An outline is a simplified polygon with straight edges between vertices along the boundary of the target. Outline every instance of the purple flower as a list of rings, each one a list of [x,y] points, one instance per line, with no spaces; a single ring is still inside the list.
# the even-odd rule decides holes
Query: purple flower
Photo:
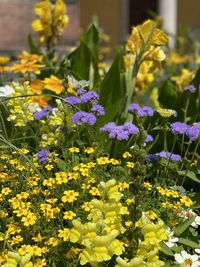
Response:
[[[41,120],[43,118],[47,117],[49,113],[52,109],[53,108],[49,106],[47,106],[45,107],[40,111],[38,112],[35,112],[33,115],[36,120]]]
[[[153,141],[153,137],[152,136],[148,134],[144,142],[146,143],[151,142]]]
[[[160,158],[159,153],[155,153],[157,154],[149,154],[146,156],[146,160],[147,162],[151,162],[157,160],[161,159]]]
[[[192,84],[189,85],[184,88],[185,91],[189,91],[193,93],[195,93],[196,89],[196,87]]]
[[[72,117],[72,122],[78,125],[86,124],[93,125],[96,123],[96,117],[91,113],[86,112],[82,111],[79,111],[75,113]]]
[[[136,114],[140,117],[151,116],[149,117],[153,116],[154,112],[154,110],[150,107],[149,106],[139,107],[141,106],[137,103],[133,103],[128,106],[128,111],[131,112],[136,112]]]
[[[106,115],[105,114],[104,107],[100,105],[94,105],[91,109],[91,111],[95,113],[95,115],[100,116]]]
[[[81,88],[77,90],[77,94],[80,95],[84,94],[88,91],[82,88]]]
[[[71,105],[74,105],[82,103],[81,99],[78,97],[74,96],[70,96],[65,98],[65,102]]]
[[[113,139],[122,140],[128,140],[128,138],[132,135],[137,134],[139,133],[139,129],[133,124],[128,122],[124,123],[124,125],[117,126],[115,123],[112,122],[105,125],[101,128],[100,127],[100,132],[108,132],[109,136],[109,138]]]
[[[171,124],[171,127],[172,133],[176,135],[177,134],[185,134],[189,126],[185,123],[179,122],[175,122]]]
[[[47,150],[43,150],[39,151],[36,155],[38,158],[39,162],[44,163],[44,164],[47,163],[49,155],[50,155],[50,152]]]
[[[189,126],[186,133],[190,140],[194,141],[195,140],[199,137],[200,133],[200,122],[197,123],[191,126]]]
[[[170,152],[162,151],[161,152],[153,154],[148,154],[146,157],[146,161],[149,162],[156,160],[160,160],[158,159],[163,158],[169,159],[173,161],[180,161],[182,160],[180,155],[171,153]]]
[[[99,100],[99,96],[96,92],[91,90],[92,91],[89,91],[83,94],[81,98],[82,103],[85,103],[90,101],[97,102]]]
[[[160,157],[162,158],[171,159],[173,161],[181,161],[181,156],[177,154],[174,154],[169,152],[163,151],[162,150],[159,154]]]

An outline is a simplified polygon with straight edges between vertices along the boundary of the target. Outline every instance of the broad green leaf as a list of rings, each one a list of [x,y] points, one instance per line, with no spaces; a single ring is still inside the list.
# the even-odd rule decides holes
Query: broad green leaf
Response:
[[[69,59],[71,60],[71,67],[72,73],[75,77],[75,78],[79,80],[83,79],[86,80],[90,80],[90,76],[91,66],[93,67],[93,82],[94,84],[98,82],[99,81],[98,64],[98,43],[99,41],[98,32],[95,26],[91,25],[86,32],[82,35],[79,47],[69,55]]]
[[[185,176],[198,183],[200,183],[200,179],[198,179],[195,173],[189,170],[185,170],[187,171],[178,171],[178,174],[182,176]]]
[[[158,101],[165,107],[172,109],[175,109],[176,104],[179,96],[180,95],[178,87],[172,82],[170,81],[166,81],[162,87],[160,88],[159,93]]]
[[[170,248],[164,243],[162,242],[160,246],[161,247],[161,251],[165,254],[169,256],[173,256],[174,254]]]
[[[193,248],[200,248],[199,244],[193,241],[189,240],[185,238],[179,238],[179,241],[178,242],[184,245],[186,245]]]
[[[174,230],[174,232],[176,236],[180,236],[181,234],[187,230],[187,229],[192,223],[195,219],[196,217],[197,216],[193,215],[191,217],[186,220],[182,223],[177,226]]]
[[[124,80],[123,79],[123,58],[121,52],[119,51],[110,69],[102,82],[100,92],[100,103],[104,106],[106,114],[102,120],[100,121],[107,122],[115,121],[118,116],[119,119],[119,115],[122,111],[123,98],[125,94],[125,91],[123,85]]]

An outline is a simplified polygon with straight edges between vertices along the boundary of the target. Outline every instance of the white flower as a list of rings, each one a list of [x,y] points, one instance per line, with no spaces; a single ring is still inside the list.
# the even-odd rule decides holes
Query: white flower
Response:
[[[198,249],[195,249],[195,252],[198,254],[200,254],[200,249],[196,248]]]
[[[192,227],[197,228],[198,228],[198,227],[200,224],[200,216],[198,216],[195,212],[194,213],[192,209],[188,209],[190,210],[183,210],[182,212],[183,218],[187,219],[194,215],[196,216],[194,220],[191,224]]]
[[[200,266],[200,261],[198,261],[199,256],[197,255],[191,255],[186,252],[186,251],[181,251],[181,253],[179,254],[175,254],[174,256],[177,263],[180,264],[180,267],[196,267]]]
[[[39,105],[38,103],[33,103],[35,104],[30,104],[28,107],[29,111],[30,109],[31,114],[36,113],[34,112],[38,112],[42,110]]]
[[[72,86],[72,87],[76,89],[77,88],[84,88],[89,86],[90,84],[90,82],[88,81],[82,80],[78,81],[72,76],[68,76],[68,80],[69,82]]]
[[[178,242],[178,238],[174,236],[174,232],[169,228],[167,228],[166,231],[168,234],[168,240],[164,242],[167,246],[171,248],[172,247],[176,245],[176,242]]]
[[[1,87],[0,88],[0,97],[8,97],[9,95],[14,93],[15,91],[13,88],[8,85],[6,85]]]

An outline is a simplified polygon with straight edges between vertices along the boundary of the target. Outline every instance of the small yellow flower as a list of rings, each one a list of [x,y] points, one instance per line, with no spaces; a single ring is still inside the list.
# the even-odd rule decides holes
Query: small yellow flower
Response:
[[[97,160],[96,160],[98,165],[102,165],[109,164],[109,162],[110,162],[108,157],[99,157],[101,158],[97,158]]]
[[[124,157],[122,158],[128,158],[132,156],[127,150],[126,152],[124,152],[122,156]]]
[[[76,217],[76,213],[74,213],[74,212],[70,210],[71,211],[68,211],[64,212],[64,214],[63,218],[67,220],[73,220],[74,217]]]
[[[94,151],[94,148],[90,147],[86,147],[84,150],[84,151],[86,154],[90,154],[94,153],[95,149]]]
[[[77,147],[72,147],[67,150],[71,153],[79,153],[80,151],[81,150]]]
[[[67,241],[69,239],[70,235],[70,230],[67,228],[62,229],[64,230],[59,230],[59,232],[58,237],[63,239],[63,241]]]
[[[182,196],[180,200],[180,202],[184,204],[186,207],[190,207],[193,203],[193,202],[190,198],[186,196]]]
[[[136,163],[130,162],[128,161],[126,164],[127,167],[130,168],[134,168],[135,164]]]
[[[152,188],[152,184],[151,184],[148,182],[144,182],[144,186],[149,192]]]
[[[93,204],[90,202],[86,202],[80,207],[83,209],[88,212],[90,212],[91,209],[94,208]]]
[[[26,216],[22,217],[22,219],[21,220],[25,227],[26,225],[27,227],[31,225],[35,224],[35,223],[37,220],[37,218],[35,214],[34,213],[30,213]]]
[[[67,190],[69,191],[64,191],[64,194],[61,199],[62,201],[62,202],[66,203],[67,202],[71,203],[75,201],[79,195],[79,193],[74,191],[75,190]]]

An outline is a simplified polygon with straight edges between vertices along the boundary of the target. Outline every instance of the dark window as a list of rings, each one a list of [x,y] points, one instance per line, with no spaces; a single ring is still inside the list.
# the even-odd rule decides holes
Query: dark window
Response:
[[[140,24],[146,20],[146,19],[151,18],[150,13],[153,12],[154,14],[158,13],[158,1],[156,0],[134,0],[129,0],[129,19],[130,23],[129,24],[130,30],[133,25],[137,25]]]

